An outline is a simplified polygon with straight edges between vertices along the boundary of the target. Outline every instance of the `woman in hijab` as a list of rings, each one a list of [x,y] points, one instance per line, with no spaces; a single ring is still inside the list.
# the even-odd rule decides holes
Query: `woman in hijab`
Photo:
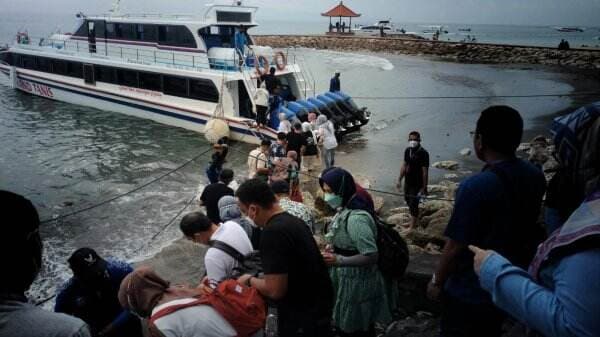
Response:
[[[356,193],[356,184],[351,174],[342,168],[334,168],[323,172],[320,184],[325,195],[324,199],[330,207],[336,210],[336,214],[325,237],[330,248],[328,252],[323,253],[324,260],[330,268],[330,275],[335,289],[336,299],[333,314],[334,323],[339,332],[340,336],[375,336],[374,326],[375,322],[386,324],[392,320],[392,312],[395,308],[397,288],[395,282],[385,279],[377,267],[378,251],[376,241],[377,227],[368,206],[368,201]]]
[[[172,310],[170,313],[155,320],[149,327],[152,336],[182,337],[204,337],[237,336],[237,332],[232,325],[228,322],[211,306],[194,304],[200,294],[199,288],[192,288],[184,286],[171,286],[169,282],[163,279],[148,267],[140,267],[125,277],[121,283],[118,295],[119,303],[127,310],[143,318],[149,318],[158,313]],[[174,310],[176,306],[181,310]]]
[[[222,222],[232,221],[240,225],[244,230],[248,236],[251,242],[254,249],[257,250],[259,246],[260,238],[260,229],[255,225],[253,221],[243,215],[241,211],[237,202],[236,198],[232,196],[223,196],[218,202],[218,206]]]
[[[280,113],[278,117],[280,122],[278,128],[278,132],[288,133],[291,131],[292,127],[292,126],[285,113]]]

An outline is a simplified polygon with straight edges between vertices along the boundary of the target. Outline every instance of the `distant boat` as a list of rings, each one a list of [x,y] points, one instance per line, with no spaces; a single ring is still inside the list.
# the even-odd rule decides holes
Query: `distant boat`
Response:
[[[579,27],[555,27],[556,30],[560,32],[584,32],[584,29]]]
[[[471,32],[472,29],[470,28],[459,28],[458,31],[463,32]]]
[[[404,28],[396,29],[394,25],[391,20],[382,20],[377,22],[372,25],[362,26],[364,25],[356,25],[353,31],[359,34],[363,33],[368,34],[380,34],[382,27],[385,35],[401,35],[406,34],[406,30]]]

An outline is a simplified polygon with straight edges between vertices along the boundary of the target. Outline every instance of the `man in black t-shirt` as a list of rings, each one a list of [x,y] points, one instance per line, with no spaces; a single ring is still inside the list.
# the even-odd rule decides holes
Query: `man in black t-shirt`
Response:
[[[261,236],[260,249],[264,274],[264,279],[246,275],[239,277],[238,282],[255,288],[264,296],[274,301],[278,310],[278,337],[322,337],[330,335],[330,323],[333,305],[333,288],[325,265],[316,243],[307,225],[301,220],[283,211],[268,184],[257,179],[252,179],[243,183],[237,190],[240,208],[256,225],[263,229]]]
[[[218,205],[218,201],[224,196],[228,195],[233,196],[234,192],[228,185],[234,179],[234,172],[230,169],[223,169],[219,177],[219,182],[211,184],[205,187],[200,198],[201,201],[200,206],[205,206],[207,215],[212,222],[216,224],[221,223],[220,215]]]
[[[411,218],[407,229],[410,230],[414,229],[418,221],[419,209],[419,202],[421,197],[427,195],[429,159],[429,154],[420,144],[421,140],[420,135],[416,130],[409,133],[409,147],[405,150],[403,163],[401,167],[397,188],[400,189],[402,183],[402,179],[405,178],[404,188],[405,200],[410,212]]]
[[[294,123],[293,127],[291,132],[287,134],[287,151],[295,151],[298,155],[298,162],[299,168],[301,165],[301,159],[304,154],[306,147],[306,140],[302,132],[302,127],[300,123]]]

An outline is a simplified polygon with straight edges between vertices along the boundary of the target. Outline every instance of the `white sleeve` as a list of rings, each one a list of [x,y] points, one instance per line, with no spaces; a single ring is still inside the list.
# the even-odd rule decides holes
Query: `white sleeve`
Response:
[[[209,248],[205,256],[204,261],[208,279],[210,283],[214,282],[218,283],[222,281],[227,278],[228,274],[227,266],[228,256],[222,256],[218,250],[214,248]]]

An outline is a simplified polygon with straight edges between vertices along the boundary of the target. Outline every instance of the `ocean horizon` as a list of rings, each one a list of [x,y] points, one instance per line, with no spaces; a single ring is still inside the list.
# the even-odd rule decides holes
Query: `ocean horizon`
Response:
[[[443,31],[448,31],[440,36],[440,40],[455,42],[475,38],[477,42],[484,43],[552,47],[557,47],[559,42],[563,39],[567,40],[572,48],[600,48],[600,26],[593,27],[585,26],[575,26],[583,29],[583,32],[560,32],[555,29],[560,25],[522,25],[428,22],[396,22],[392,21],[395,30],[403,29],[409,33],[429,38],[433,35],[422,32],[433,26],[441,26]],[[65,33],[74,31],[76,23],[75,13],[47,13],[41,14],[4,12],[0,14],[0,44],[10,44],[18,31],[27,31],[31,36],[46,37],[57,31]],[[284,20],[268,18],[262,19],[258,13],[257,18],[258,26],[250,30],[250,34],[259,34],[306,35],[323,34],[328,30],[329,18]],[[351,22],[354,29],[359,25],[373,25],[375,21],[364,18],[360,18]],[[470,31],[462,31],[458,29],[470,29]]]

